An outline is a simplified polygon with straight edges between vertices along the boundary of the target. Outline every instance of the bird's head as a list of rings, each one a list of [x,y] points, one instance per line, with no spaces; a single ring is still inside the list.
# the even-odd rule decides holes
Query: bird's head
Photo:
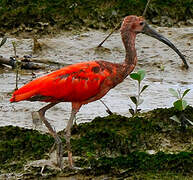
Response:
[[[121,32],[123,33],[132,32],[137,34],[138,33],[142,32],[145,24],[145,22],[144,18],[140,16],[141,17],[138,17],[134,15],[130,15],[130,16],[125,17],[122,24],[121,28]]]
[[[125,17],[121,26],[121,28],[120,30],[122,35],[124,34],[128,34],[130,33],[135,34],[142,33],[152,37],[159,40],[160,41],[167,45],[171,48],[179,55],[183,62],[186,69],[190,68],[189,67],[183,54],[175,47],[173,43],[172,43],[166,38],[157,32],[149,26],[143,17],[139,16],[139,17],[134,15],[130,15],[130,16]]]

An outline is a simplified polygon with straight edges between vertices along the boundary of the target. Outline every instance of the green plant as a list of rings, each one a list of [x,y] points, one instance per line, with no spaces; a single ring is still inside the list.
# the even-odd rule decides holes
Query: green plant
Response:
[[[131,101],[134,103],[135,107],[136,108],[132,108],[131,104],[130,107],[129,112],[133,115],[134,115],[140,111],[140,109],[138,109],[138,106],[143,103],[143,99],[141,99],[141,95],[144,90],[148,87],[148,85],[144,85],[141,89],[141,83],[143,79],[144,79],[146,74],[145,70],[140,70],[136,73],[131,73],[130,76],[133,80],[137,80],[138,84],[138,89],[137,93],[138,91],[137,95],[133,96],[130,97]]]
[[[18,88],[18,81],[19,75],[20,65],[21,67],[20,63],[17,58],[16,46],[16,42],[14,41],[12,42],[14,53],[14,57],[16,61],[15,65],[16,73],[16,85],[15,90],[19,89]]]
[[[182,127],[186,127],[189,124],[193,125],[193,122],[186,117],[184,113],[184,110],[187,108],[188,104],[186,100],[184,100],[184,98],[186,95],[190,90],[191,89],[186,89],[182,94],[181,89],[178,89],[176,90],[172,88],[169,88],[169,92],[175,97],[178,99],[173,103],[174,108],[180,113],[177,115],[175,115],[170,118],[171,119],[181,124]]]

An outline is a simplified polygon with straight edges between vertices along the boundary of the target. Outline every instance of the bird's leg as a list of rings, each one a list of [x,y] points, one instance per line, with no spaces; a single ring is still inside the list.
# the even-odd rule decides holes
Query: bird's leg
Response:
[[[70,140],[71,138],[71,130],[73,123],[74,117],[75,119],[76,114],[80,108],[81,105],[72,104],[72,108],[71,115],[66,127],[65,132],[66,143],[68,154],[69,167],[72,168],[74,168],[73,164],[72,155]]]
[[[68,159],[70,168],[73,168],[72,154],[71,149],[70,138],[71,140],[71,130],[73,123],[74,117],[75,119],[76,111],[72,110],[71,115],[65,130],[65,135],[67,148],[68,154]]]
[[[61,140],[54,129],[52,127],[45,117],[45,112],[50,108],[57,104],[58,103],[51,103],[47,105],[39,110],[38,112],[40,116],[40,118],[44,123],[48,129],[50,134],[52,135],[55,140],[55,142],[57,146],[57,162],[58,166],[62,169],[63,165],[62,161],[63,155],[63,151],[62,142]]]

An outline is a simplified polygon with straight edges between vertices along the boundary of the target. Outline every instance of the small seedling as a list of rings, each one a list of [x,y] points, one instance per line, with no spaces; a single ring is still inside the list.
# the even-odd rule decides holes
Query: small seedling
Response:
[[[148,85],[144,85],[141,89],[141,83],[143,79],[144,79],[146,74],[145,70],[140,70],[136,73],[131,73],[130,76],[133,80],[137,80],[138,84],[138,94],[135,96],[131,96],[130,98],[133,103],[134,103],[135,107],[136,108],[132,108],[131,104],[130,107],[129,111],[133,116],[141,110],[137,108],[139,107],[139,105],[143,103],[143,99],[141,99],[141,95],[144,90],[148,87]]]
[[[20,66],[19,62],[17,58],[16,48],[16,44],[14,40],[12,43],[14,52],[14,57],[16,61],[16,68],[15,66],[16,70],[16,85],[15,90],[19,89],[18,88],[18,76],[20,68]]]
[[[191,124],[189,125],[193,125],[193,122],[191,121],[185,116],[184,111],[187,108],[188,104],[186,100],[184,100],[184,98],[186,95],[190,90],[191,89],[187,89],[182,93],[180,89],[174,90],[176,89],[170,88],[169,87],[169,92],[175,97],[178,99],[173,103],[174,108],[181,113],[177,116],[175,115],[170,118],[171,119],[181,124],[182,127],[186,127],[186,125]]]

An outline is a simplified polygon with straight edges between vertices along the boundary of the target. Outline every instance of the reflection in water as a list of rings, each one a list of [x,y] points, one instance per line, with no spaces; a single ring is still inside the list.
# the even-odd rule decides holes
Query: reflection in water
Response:
[[[139,107],[145,111],[159,107],[170,107],[175,99],[170,94],[168,91],[169,87],[176,88],[180,88],[183,90],[189,88],[193,89],[193,76],[191,71],[192,67],[193,51],[190,46],[191,42],[191,37],[180,38],[186,34],[191,32],[191,28],[158,28],[158,31],[162,31],[164,36],[168,37],[187,57],[187,60],[190,64],[189,71],[181,69],[181,59],[171,50],[165,45],[154,39],[144,35],[138,35],[136,45],[138,56],[138,64],[135,70],[142,69],[146,70],[147,74],[146,78],[142,83],[149,85],[148,89],[141,95],[145,102]],[[124,58],[125,54],[119,32],[113,34],[110,39],[107,40],[101,49],[96,49],[97,44],[109,33],[91,30],[91,31],[76,35],[70,35],[67,33],[59,35],[53,38],[43,38],[39,40],[43,42],[49,47],[45,49],[39,54],[32,55],[41,58],[48,59],[69,64],[85,61],[101,59],[113,62],[121,62]],[[39,109],[45,103],[36,102],[32,103],[28,102],[22,102],[11,104],[9,102],[9,95],[6,94],[15,88],[15,75],[12,71],[7,69],[1,72],[0,77],[1,86],[0,87],[0,98],[1,102],[0,109],[0,126],[9,125],[15,125],[30,128],[32,128],[31,112]],[[136,93],[136,82],[127,77],[125,81],[110,91],[103,99],[112,112],[128,116],[130,116],[128,111],[130,102],[129,97]],[[61,103],[50,109],[47,115],[56,130],[63,130],[70,115],[70,103]],[[9,38],[6,44],[1,48],[0,55],[8,57],[13,55],[12,45],[12,41],[17,42],[17,54],[20,56],[32,54],[32,39],[21,39]],[[92,119],[97,116],[103,116],[107,115],[104,105],[100,101],[96,101],[87,105],[83,106],[77,116],[77,123],[93,120]],[[27,71],[26,73],[20,76],[19,86],[21,86],[32,79],[31,72]],[[185,97],[189,104],[193,105],[193,90]],[[38,72],[37,76],[44,74],[46,72]],[[43,127],[39,127],[43,130],[47,130]]]

